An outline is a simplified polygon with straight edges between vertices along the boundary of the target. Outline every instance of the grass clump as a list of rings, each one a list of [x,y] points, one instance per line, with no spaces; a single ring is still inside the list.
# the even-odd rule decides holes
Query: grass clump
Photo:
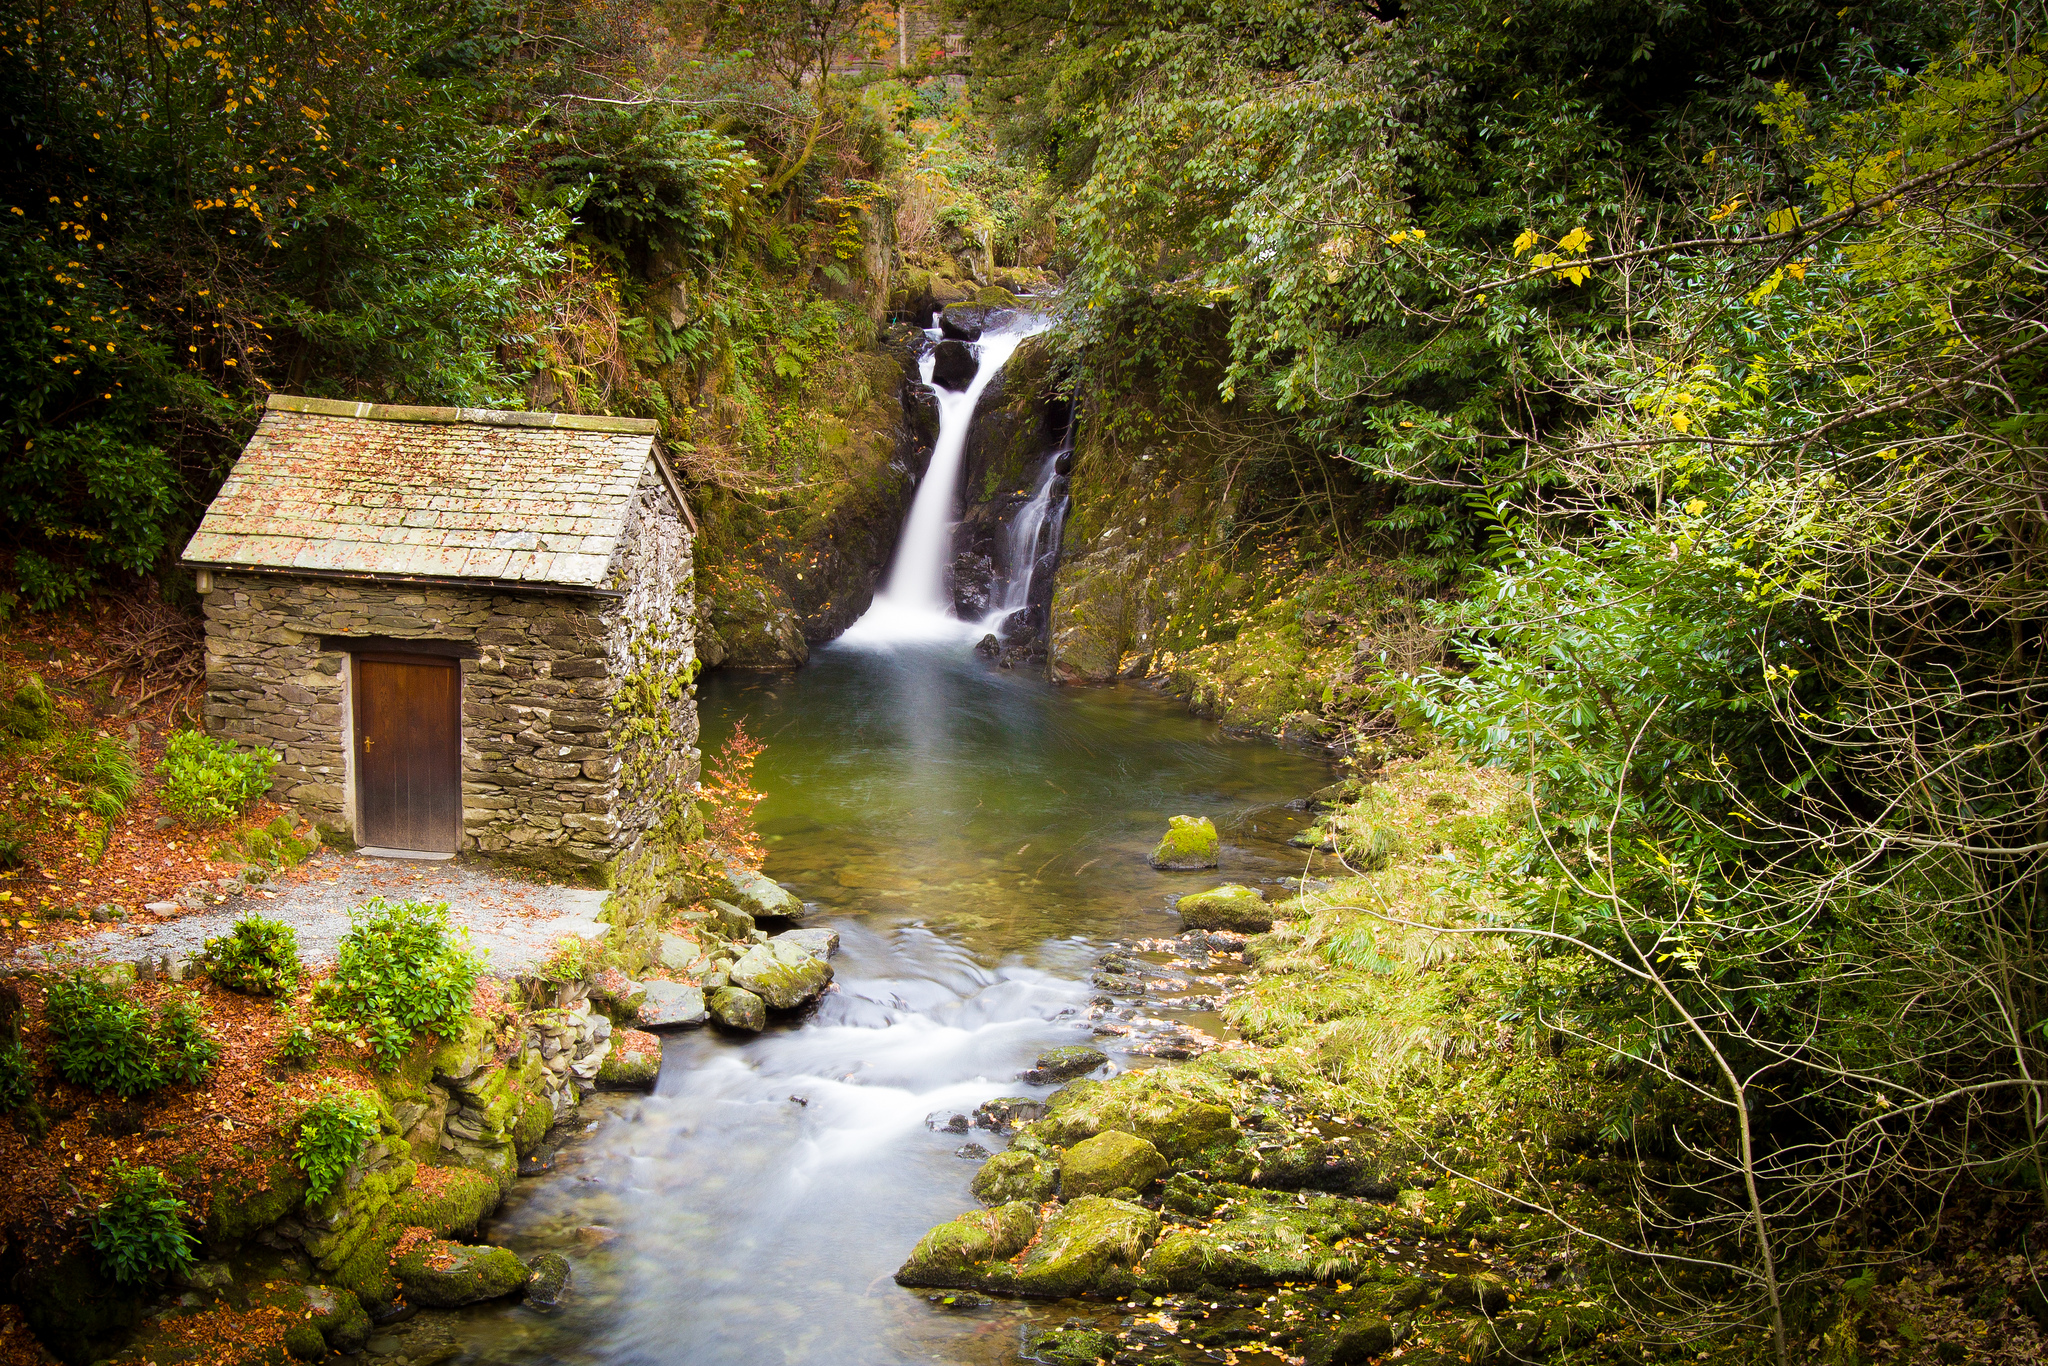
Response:
[[[225,824],[246,811],[267,791],[278,756],[268,749],[238,751],[195,730],[174,734],[156,771],[164,780],[161,798],[165,808],[190,828]]]
[[[127,1099],[173,1084],[197,1085],[204,1080],[220,1056],[220,1045],[204,1030],[203,1013],[195,998],[175,997],[154,1015],[126,991],[80,973],[53,981],[48,993],[44,1014],[51,1033],[50,1057],[59,1075],[69,1082]]]
[[[468,1012],[471,994],[482,967],[481,956],[469,945],[466,931],[450,929],[446,903],[407,900],[393,903],[377,897],[352,914],[352,928],[339,945],[335,972],[322,986],[319,1004],[326,1018],[353,1030],[386,1069],[394,1067],[422,1031],[448,1037]]]
[[[114,1194],[92,1215],[89,1239],[104,1271],[120,1286],[144,1286],[168,1274],[182,1272],[193,1266],[198,1240],[188,1226],[191,1210],[159,1167],[130,1165],[116,1161],[113,1171],[116,1183]]]
[[[297,952],[295,929],[281,921],[253,914],[240,919],[230,934],[207,939],[203,957],[204,967],[215,982],[231,990],[247,995],[286,996],[295,990],[305,974]]]
[[[379,1132],[379,1114],[375,1102],[363,1092],[346,1090],[329,1081],[320,1096],[308,1105],[298,1121],[294,1155],[309,1184],[308,1202],[321,1203],[339,1188],[347,1174]]]

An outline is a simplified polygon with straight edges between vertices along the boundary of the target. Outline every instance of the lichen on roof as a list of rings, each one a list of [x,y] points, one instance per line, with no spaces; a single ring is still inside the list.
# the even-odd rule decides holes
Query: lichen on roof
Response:
[[[650,459],[657,424],[651,420],[562,414],[364,404],[272,395],[260,424],[184,552],[185,563],[201,567],[430,579],[470,579],[587,588],[601,587]]]

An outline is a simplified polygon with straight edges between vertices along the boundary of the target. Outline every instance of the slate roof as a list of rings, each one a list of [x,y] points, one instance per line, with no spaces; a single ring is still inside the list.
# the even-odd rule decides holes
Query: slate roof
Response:
[[[473,409],[393,406],[271,395],[261,422],[184,552],[188,565],[372,577],[470,579],[576,588],[601,587],[651,452],[657,424],[651,420]]]

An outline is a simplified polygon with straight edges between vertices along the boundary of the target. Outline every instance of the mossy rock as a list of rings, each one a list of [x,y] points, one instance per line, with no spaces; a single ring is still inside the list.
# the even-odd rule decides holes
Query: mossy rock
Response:
[[[1160,870],[1187,871],[1213,868],[1218,865],[1220,840],[1216,829],[1210,818],[1178,815],[1170,818],[1169,827],[1160,844],[1148,858],[1152,866]]]
[[[302,1360],[316,1360],[328,1350],[351,1352],[360,1348],[370,1335],[371,1321],[358,1296],[345,1287],[274,1280],[264,1282],[249,1295],[252,1305],[275,1310],[293,1322],[295,1329],[311,1329],[313,1337],[295,1346],[289,1335],[285,1345],[292,1356]]]
[[[772,939],[769,943],[754,945],[736,961],[730,971],[731,984],[756,994],[768,1007],[779,1010],[792,1010],[804,1005],[820,994],[833,978],[833,968],[797,943]]]
[[[973,303],[981,307],[1014,308],[1019,306],[1019,300],[1010,290],[999,285],[989,285],[976,290]]]
[[[1067,1148],[1060,1161],[1060,1191],[1063,1198],[1070,1200],[1089,1195],[1108,1195],[1123,1189],[1142,1192],[1166,1172],[1169,1164],[1154,1145],[1131,1134],[1111,1129]]]
[[[709,1011],[714,1019],[724,1027],[747,1032],[758,1032],[766,1027],[767,1021],[765,1004],[760,997],[747,990],[730,986],[713,989],[707,997]]]
[[[1446,1302],[1460,1307],[1474,1309],[1490,1317],[1503,1313],[1511,1304],[1511,1296],[1507,1286],[1500,1277],[1486,1273],[1476,1273],[1450,1278],[1441,1288],[1443,1297]]]
[[[555,1115],[553,1103],[541,1095],[529,1094],[521,1106],[510,1133],[516,1153],[523,1156],[536,1148],[554,1122]]]
[[[906,1287],[975,1288],[983,1284],[987,1275],[987,1264],[994,1258],[995,1240],[992,1230],[984,1223],[956,1220],[933,1228],[920,1240],[894,1276],[895,1282]]]
[[[528,1270],[515,1254],[504,1248],[463,1244],[445,1240],[434,1240],[419,1244],[396,1259],[395,1270],[408,1302],[430,1307],[451,1308],[509,1295],[524,1288]]]
[[[208,1209],[204,1235],[207,1244],[224,1247],[239,1243],[299,1210],[310,1188],[307,1179],[291,1159],[279,1156],[266,1163],[260,1177],[233,1176],[213,1193]]]
[[[558,1306],[569,1286],[572,1275],[572,1265],[562,1254],[554,1252],[541,1252],[529,1263],[525,1292],[527,1303],[540,1309],[552,1309]]]
[[[1345,1319],[1329,1336],[1313,1342],[1305,1355],[1309,1366],[1353,1366],[1373,1360],[1391,1351],[1399,1339],[1391,1321],[1382,1316]]]
[[[0,707],[0,730],[15,737],[28,740],[42,740],[52,734],[57,725],[58,713],[55,701],[39,675],[30,674],[15,690],[6,704]]]
[[[1029,1152],[1014,1147],[989,1159],[975,1176],[971,1189],[975,1197],[988,1206],[1019,1200],[1037,1203],[1051,1198],[1059,1186],[1059,1173],[1054,1164]]]
[[[803,916],[804,908],[800,899],[759,872],[727,869],[723,874],[724,890],[729,894],[723,899],[753,917],[794,918]]]
[[[1158,1073],[1146,1072],[1102,1082],[1085,1079],[1072,1083],[1051,1098],[1046,1116],[1029,1127],[1028,1133],[1054,1146],[1069,1147],[1105,1130],[1120,1130],[1148,1141],[1171,1163],[1235,1142],[1236,1134],[1230,1109],[1171,1090]]]
[[[652,1091],[661,1069],[662,1061],[661,1045],[657,1036],[640,1030],[616,1029],[611,1037],[612,1047],[600,1064],[596,1079],[600,1089]]]
[[[411,1227],[424,1227],[441,1236],[472,1229],[499,1204],[502,1195],[496,1182],[487,1174],[463,1167],[421,1169],[412,1185],[394,1195],[387,1223],[395,1230]]]
[[[1036,1360],[1051,1366],[1090,1366],[1115,1360],[1123,1345],[1109,1333],[1091,1329],[1059,1329],[1030,1340],[1029,1349]]]
[[[1039,1055],[1033,1068],[1021,1074],[1020,1079],[1032,1084],[1049,1084],[1078,1078],[1098,1069],[1108,1062],[1108,1056],[1097,1048],[1085,1045],[1072,1045],[1049,1050]]]
[[[1097,1196],[1086,1196],[1066,1204],[1051,1218],[1016,1273],[1014,1287],[1019,1294],[1063,1298],[1090,1292],[1125,1293],[1136,1285],[1136,1269],[1160,1232],[1159,1214],[1138,1205]]]
[[[1248,934],[1263,933],[1271,929],[1275,911],[1256,888],[1234,883],[1181,897],[1176,906],[1185,929],[1198,930],[1222,930]]]

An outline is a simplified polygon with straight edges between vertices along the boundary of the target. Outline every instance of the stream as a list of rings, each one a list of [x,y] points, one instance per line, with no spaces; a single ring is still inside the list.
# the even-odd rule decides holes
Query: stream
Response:
[[[691,1366],[1017,1362],[1032,1334],[1077,1316],[1115,1321],[1115,1306],[1013,1302],[901,1289],[890,1277],[928,1227],[975,1205],[968,1184],[999,1135],[947,1131],[947,1120],[995,1097],[1050,1095],[1017,1079],[1046,1048],[1092,1040],[1118,1068],[1153,1065],[1228,1034],[1216,1011],[1217,973],[1187,977],[1179,995],[1117,1001],[1089,980],[1105,950],[1178,935],[1171,897],[1228,881],[1271,882],[1312,871],[1286,840],[1309,820],[1286,805],[1332,779],[1324,761],[1224,732],[1145,688],[1065,689],[978,660],[971,643],[991,626],[953,619],[945,592],[960,462],[978,397],[1023,339],[1044,325],[1025,314],[982,336],[966,389],[936,388],[941,428],[883,588],[864,618],[795,675],[709,674],[699,687],[704,751],[711,754],[738,722],[766,745],[755,772],[767,874],[804,898],[808,923],[840,932],[836,985],[807,1012],[745,1039],[706,1029],[665,1036],[662,1071],[652,1095],[594,1097],[581,1135],[544,1175],[519,1181],[485,1232],[524,1257],[555,1249],[573,1261],[576,1289],[554,1316],[505,1302],[464,1311],[465,1362]],[[1209,815],[1224,839],[1218,871],[1158,873],[1145,858],[1175,814]],[[1052,498],[1052,453],[1005,572],[1028,592]]]
[[[1140,1051],[1146,1024],[1177,1021],[1219,1035],[1224,1026],[1202,1007],[1154,1009],[1137,1020],[1090,1019],[1093,963],[1108,945],[1178,933],[1168,896],[1216,883],[1302,874],[1304,857],[1283,842],[1308,819],[1281,805],[1330,780],[1322,761],[1226,733],[1145,689],[1069,690],[988,667],[958,643],[890,648],[828,647],[795,676],[712,675],[702,689],[707,751],[740,719],[769,745],[756,769],[768,872],[819,908],[807,922],[838,929],[837,985],[809,1014],[746,1040],[704,1030],[666,1036],[663,1072],[652,1096],[601,1097],[588,1138],[564,1150],[551,1174],[519,1182],[487,1233],[524,1256],[559,1249],[575,1262],[576,1294],[551,1318],[514,1304],[471,1309],[464,1334],[474,1361],[659,1364],[1015,1362],[1029,1334],[1066,1321],[1080,1306],[997,1302],[959,1311],[889,1279],[926,1228],[976,1204],[967,1189],[979,1162],[954,1155],[968,1141],[1000,1149],[997,1136],[933,1131],[925,1117],[967,1111],[993,1096],[1050,1094],[1015,1079],[1047,1047],[1093,1040],[1121,1067],[1153,1065]],[[1144,859],[1173,813],[1211,814],[1224,836],[1223,867],[1214,874],[1156,873]],[[1096,1038],[1103,1024],[1131,1034]]]

